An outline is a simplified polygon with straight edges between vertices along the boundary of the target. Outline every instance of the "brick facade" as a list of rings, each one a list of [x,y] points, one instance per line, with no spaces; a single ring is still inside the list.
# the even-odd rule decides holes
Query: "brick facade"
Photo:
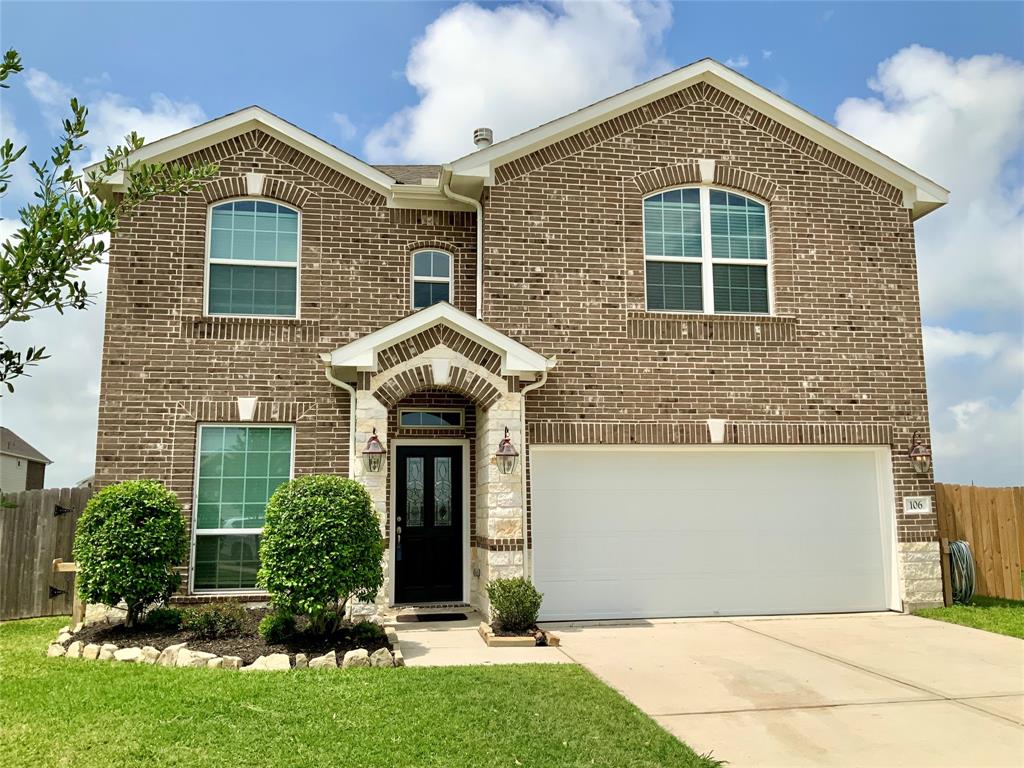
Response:
[[[903,495],[932,495],[932,477],[915,474],[905,453],[916,430],[929,440],[913,225],[896,189],[708,85],[696,85],[499,167],[484,194],[484,322],[542,354],[559,358],[546,385],[526,397],[526,422],[516,444],[567,442],[705,444],[707,417],[728,418],[727,444],[870,444],[891,446],[899,541],[905,545],[935,541],[935,517],[903,518]],[[191,520],[197,423],[237,420],[236,397],[259,396],[256,422],[296,425],[295,472],[348,473],[349,395],[327,382],[317,357],[409,314],[410,253],[421,247],[440,247],[454,255],[453,305],[469,314],[475,310],[475,216],[471,213],[387,208],[383,196],[256,129],[191,156],[220,164],[219,178],[191,196],[153,201],[122,225],[111,245],[96,466],[98,485],[139,477],[159,478],[180,496]],[[774,292],[772,317],[729,317],[646,312],[644,297],[642,197],[666,186],[699,182],[712,160],[714,183],[758,196],[768,203]],[[506,512],[479,508],[487,492],[489,455],[501,424],[487,417],[491,405],[509,420],[519,401],[519,381],[501,376],[492,352],[456,334],[433,330],[382,353],[380,373],[362,375],[357,386],[386,416],[381,433],[402,436],[394,416],[402,404],[456,404],[467,412],[463,434],[472,442],[471,543],[485,575],[521,567],[522,525],[510,534],[488,533],[487,520],[515,520],[519,491],[511,488]],[[255,183],[263,196],[301,209],[299,319],[210,318],[203,315],[207,216],[210,203],[248,194]],[[440,344],[467,361],[452,393],[438,391],[429,369],[409,362]]]

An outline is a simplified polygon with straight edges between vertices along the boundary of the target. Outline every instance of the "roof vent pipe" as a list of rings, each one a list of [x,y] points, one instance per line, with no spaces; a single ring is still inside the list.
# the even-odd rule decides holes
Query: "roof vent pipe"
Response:
[[[493,142],[493,133],[492,129],[485,127],[475,128],[473,135],[473,140],[475,145],[478,149],[482,149],[491,146]]]

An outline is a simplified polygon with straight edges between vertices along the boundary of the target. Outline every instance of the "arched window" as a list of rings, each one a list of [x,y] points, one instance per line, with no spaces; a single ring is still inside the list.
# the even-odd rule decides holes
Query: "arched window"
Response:
[[[452,302],[453,267],[451,254],[439,250],[425,249],[416,251],[412,255],[412,268],[411,301],[413,309],[421,309],[442,301]]]
[[[643,199],[647,310],[729,314],[768,314],[771,308],[767,211],[765,205],[751,198],[724,190],[705,187],[688,187],[660,192]]]
[[[236,200],[213,205],[210,210],[210,227],[208,243],[207,313],[211,315],[231,315],[296,317],[298,304],[299,212],[284,205],[262,200]]]

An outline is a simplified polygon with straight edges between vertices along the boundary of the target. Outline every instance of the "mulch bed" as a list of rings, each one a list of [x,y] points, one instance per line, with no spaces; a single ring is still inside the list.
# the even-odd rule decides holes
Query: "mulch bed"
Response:
[[[286,643],[268,644],[257,634],[260,620],[270,611],[264,608],[246,609],[246,619],[241,632],[237,635],[205,640],[186,630],[162,631],[143,624],[130,629],[121,624],[95,624],[85,627],[67,642],[80,641],[84,644],[114,643],[120,647],[149,645],[161,650],[172,644],[187,643],[188,649],[213,653],[219,656],[238,656],[248,665],[258,657],[276,653],[304,653],[311,658],[334,650],[340,658],[349,649],[364,648],[371,654],[377,649],[390,647],[383,630],[373,624],[347,625],[331,636],[309,635],[300,624],[294,637]]]

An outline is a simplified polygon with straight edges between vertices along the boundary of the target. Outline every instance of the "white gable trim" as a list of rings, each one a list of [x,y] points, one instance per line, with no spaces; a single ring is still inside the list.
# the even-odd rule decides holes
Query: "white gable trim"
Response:
[[[447,303],[442,302],[423,309],[331,352],[322,354],[320,359],[335,368],[353,372],[377,370],[377,354],[381,350],[439,324],[446,325],[499,354],[502,362],[501,373],[507,375],[539,374],[554,367],[556,360],[543,356],[470,315],[459,310]]]
[[[912,209],[915,219],[948,202],[948,190],[745,77],[711,59],[704,59],[513,137],[463,157],[445,166],[457,176],[472,177],[492,182],[494,168],[699,82],[706,82],[900,189],[904,195],[904,205]]]
[[[308,132],[257,106],[252,106],[145,145],[130,155],[129,162],[167,162],[240,135],[257,128],[347,176],[353,178],[385,196],[389,196],[395,180],[381,171]],[[124,184],[123,172],[103,180],[115,189]],[[98,171],[99,163],[85,168],[86,172]]]

